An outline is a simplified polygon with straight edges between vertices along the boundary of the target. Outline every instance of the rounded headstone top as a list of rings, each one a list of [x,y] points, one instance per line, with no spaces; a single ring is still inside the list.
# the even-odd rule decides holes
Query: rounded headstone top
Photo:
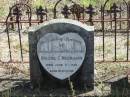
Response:
[[[53,24],[57,24],[62,23],[60,24],[65,23],[70,24],[81,27],[82,28],[83,28],[88,31],[94,31],[94,26],[88,26],[85,24],[81,22],[75,20],[69,19],[54,19],[52,20],[46,21],[43,23],[37,26],[31,27],[29,28],[29,32],[35,32],[44,26],[50,25]]]

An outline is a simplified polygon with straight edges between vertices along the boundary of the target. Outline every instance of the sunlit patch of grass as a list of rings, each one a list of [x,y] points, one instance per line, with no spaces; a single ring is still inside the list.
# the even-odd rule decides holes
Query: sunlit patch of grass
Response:
[[[100,46],[96,46],[95,50],[102,51],[103,47],[102,45],[98,45]]]
[[[3,92],[2,93],[2,97],[10,97],[11,95],[11,89],[7,90]]]
[[[23,48],[24,53],[29,52],[29,45],[26,41],[26,43],[24,43]]]
[[[96,4],[96,0],[80,0],[80,3],[86,7],[90,5],[89,4],[95,5]]]
[[[128,42],[127,40],[124,45],[125,46],[129,45],[130,47],[130,38]]]
[[[45,2],[44,0],[32,0],[32,5],[34,8],[38,8],[40,6],[44,6]]]
[[[122,75],[127,73],[127,72],[130,67],[129,63],[96,63],[96,64],[95,68],[97,72],[95,76],[96,76],[96,80],[95,81],[97,89],[99,89],[100,93],[104,95],[106,95],[106,91],[110,90],[110,86],[108,86],[103,82],[105,81],[112,78],[116,76]],[[123,95],[122,97],[123,97],[125,92],[127,92],[127,88],[123,87],[121,88],[126,90],[122,91],[118,91],[118,89],[114,91],[116,92],[113,93],[112,91],[112,95],[110,94],[111,96],[108,97],[113,97],[114,94],[114,96],[115,97],[119,97],[120,94],[120,96]],[[125,96],[128,97],[130,96]]]
[[[6,15],[5,8],[4,7],[0,7],[0,17],[2,17]]]

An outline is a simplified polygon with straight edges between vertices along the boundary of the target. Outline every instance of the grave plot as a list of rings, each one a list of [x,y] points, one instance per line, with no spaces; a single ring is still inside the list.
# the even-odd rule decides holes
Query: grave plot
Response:
[[[129,85],[127,78],[130,65],[130,50],[129,17],[129,10],[130,4],[124,0],[122,4],[114,3],[109,6],[109,0],[105,1],[101,8],[96,8],[90,4],[87,8],[80,4],[73,1],[69,1],[65,3],[63,0],[60,0],[56,2],[54,1],[55,5],[52,10],[45,7],[39,6],[34,12],[28,4],[17,4],[10,8],[10,11],[6,21],[0,21],[1,23],[6,25],[1,25],[2,30],[0,32],[0,81],[1,95],[7,95],[5,94],[26,96],[38,95],[42,96],[43,95],[51,96],[60,95],[73,95],[84,96],[90,95],[92,96],[97,95],[101,96],[110,95],[129,95],[129,87],[124,87]],[[91,38],[86,36],[90,36],[87,31],[85,35],[83,32],[82,27],[80,28],[81,32],[79,31],[78,27],[73,27],[74,25],[70,25],[69,27],[65,26],[67,24],[59,24],[58,28],[52,26],[49,28],[45,27],[45,31],[39,29],[42,29],[42,26],[46,26],[46,21],[57,18],[63,20],[62,18],[73,19],[83,23],[83,25],[89,25],[94,26],[94,31],[90,33]],[[43,84],[50,81],[52,81],[46,88],[46,91],[41,91],[45,85]],[[27,30],[31,25],[33,29],[37,29],[30,32]],[[85,82],[84,84],[76,86],[77,85],[76,81],[79,82]],[[88,91],[75,91],[79,88],[82,88]],[[91,87],[92,91],[88,92],[89,89],[86,87]],[[47,89],[53,87],[61,89]],[[89,82],[94,84],[88,85]],[[33,58],[29,58],[29,56],[33,56]],[[88,26],[84,29],[90,28]],[[53,82],[57,83],[55,86]],[[121,85],[123,87],[116,87]],[[30,67],[34,69],[30,70]],[[66,88],[62,88],[64,85]],[[74,22],[69,22],[71,24]],[[94,78],[94,83],[93,80],[93,76]],[[76,21],[76,25],[78,24]],[[90,64],[86,65],[83,64]],[[44,34],[41,33],[44,32]]]

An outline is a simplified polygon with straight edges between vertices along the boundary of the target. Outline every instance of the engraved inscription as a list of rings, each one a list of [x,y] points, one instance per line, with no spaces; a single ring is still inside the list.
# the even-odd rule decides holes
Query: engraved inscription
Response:
[[[84,41],[79,35],[75,33],[70,32],[62,35],[61,35],[54,33],[49,33],[40,38],[37,45],[37,51],[38,57],[42,65],[46,71],[56,78],[60,79],[62,80],[67,78],[74,74],[80,67],[81,66],[83,61],[85,57],[86,50],[86,46]]]

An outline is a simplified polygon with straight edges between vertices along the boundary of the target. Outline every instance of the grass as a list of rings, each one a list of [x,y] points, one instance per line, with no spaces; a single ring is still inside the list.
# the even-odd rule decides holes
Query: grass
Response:
[[[54,1],[44,0],[31,0],[30,2],[32,6],[30,7],[36,7],[34,8],[41,6],[46,7],[44,6],[51,8],[49,7],[54,7],[54,5],[56,2],[57,1],[59,0],[55,0],[55,2]],[[93,6],[98,6],[105,3],[106,0],[73,0],[76,2],[81,4],[82,5],[86,6],[86,7],[90,4],[95,5]],[[3,0],[0,0],[1,4],[0,5],[1,5],[1,9],[0,10],[1,10],[1,14],[0,15],[2,15],[4,14],[2,13],[7,11],[7,8],[4,6],[2,5],[6,5],[5,4],[9,6],[10,6],[16,3],[16,0],[12,0],[14,1],[11,3],[7,1],[9,0],[4,0],[4,3]],[[122,0],[123,1],[119,0],[109,0],[108,5],[110,5],[115,2],[119,2],[117,3],[124,1]],[[63,3],[68,3],[71,1],[69,0],[63,0]]]
[[[130,69],[129,64],[119,63],[113,63],[109,64],[111,63],[107,64],[105,63],[103,64],[96,64],[96,68],[95,69],[97,70],[97,74],[96,75],[98,79],[96,81],[97,87],[101,92],[101,93],[105,95],[106,92],[105,91],[107,87],[105,85],[103,82],[104,79],[108,79],[114,76],[116,76],[120,74],[124,74],[127,70],[129,67]],[[75,95],[75,90],[73,89],[73,85],[74,84],[70,83],[71,91],[71,95]],[[8,91],[7,93],[5,93],[2,95],[8,95]],[[13,69],[11,70],[16,70],[11,67],[9,67]],[[15,73],[19,72],[17,71],[15,72],[13,73]],[[117,96],[114,97],[118,97],[118,95],[117,93]],[[18,67],[17,65],[16,68]],[[18,47],[17,49],[19,49]],[[24,68],[23,70],[25,70]],[[118,89],[117,92],[118,93]],[[4,96],[2,96],[4,97],[6,97]],[[6,96],[7,97],[9,96]]]
[[[10,97],[11,91],[10,89],[4,92],[2,92],[2,97]]]
[[[32,7],[37,8],[40,6],[45,6],[45,1],[43,0],[32,0]]]
[[[91,4],[95,6],[96,5],[98,1],[96,0],[80,0],[80,4],[85,6],[86,7],[90,5],[88,4]]]
[[[4,7],[1,7],[0,10],[0,17],[6,16],[5,15],[6,13]]]
[[[104,80],[106,80],[118,75],[125,74],[130,67],[129,63],[96,63],[95,65],[95,69],[97,73],[96,74],[96,78],[95,83],[97,88],[100,92],[100,93],[104,95],[106,94],[106,90],[107,90],[110,88],[104,84]],[[20,64],[18,64],[12,65],[14,64],[10,65],[12,64],[8,65],[9,67],[8,69],[7,67],[7,72],[11,71],[14,71],[11,73],[16,74],[19,72],[21,72],[23,74],[28,75],[29,73],[29,68],[28,68],[29,66],[24,68],[21,67],[24,67]],[[13,55],[17,58],[15,59],[19,58],[16,56],[19,56],[18,53],[15,52],[20,50],[19,49],[18,34],[18,33],[10,33],[10,34],[12,38],[11,43],[13,44],[12,48],[13,46],[12,50],[14,54]],[[25,41],[21,42],[23,43],[23,48],[27,50],[28,50],[28,46],[27,33],[22,35],[25,35],[21,37],[25,37],[21,39]],[[7,41],[6,38],[3,38],[4,34],[2,34],[1,39],[0,51],[4,48],[5,51],[5,48],[9,49],[5,46],[8,46],[3,44],[4,43],[6,44]],[[97,46],[97,44],[95,45],[95,49],[97,52],[101,52],[102,50],[102,44],[100,40],[101,39],[97,38],[100,39],[96,42],[100,41],[100,42]],[[106,46],[107,47],[107,46],[112,47],[111,45],[113,45],[113,43],[112,38],[111,40],[110,37],[109,37],[105,39],[109,39],[105,42],[107,42]],[[75,92],[76,92],[74,88],[73,87],[73,83],[70,82],[71,93],[70,94],[74,96],[75,96]],[[106,49],[106,54],[109,53],[111,54],[108,56],[112,56],[113,53],[111,52],[112,48],[111,47],[111,51],[110,48],[107,48]],[[123,41],[124,45],[123,46],[127,46],[125,44],[126,43],[125,40],[123,40],[125,37],[121,38],[121,36],[118,42],[119,43],[120,43],[122,39]],[[120,56],[118,56],[121,60],[124,57],[123,54],[120,53]],[[119,45],[118,48],[119,50],[121,46],[122,47],[122,45]],[[5,67],[6,67],[6,65],[2,65]],[[97,55],[96,59],[98,57]],[[25,55],[27,54],[26,52]],[[27,66],[27,64],[25,65]],[[5,73],[7,74],[9,73]],[[118,89],[117,92],[118,93]],[[118,96],[118,94],[116,95]],[[8,95],[8,92],[7,93]]]
[[[32,4],[30,4],[32,8],[38,8],[39,6],[43,6],[43,8],[46,7],[49,9],[52,9],[56,3],[57,0],[55,0],[55,3],[54,1],[46,0],[31,0],[30,3]],[[0,5],[0,16],[2,20],[2,16],[3,17],[7,16],[9,9],[9,7],[16,3],[16,0],[12,0],[12,2],[8,2],[8,0],[3,0],[5,1],[1,0],[0,0],[1,4]],[[77,2],[77,3],[85,6],[86,7],[90,5],[88,4],[92,4],[94,6],[99,7],[104,4],[106,0],[72,0],[76,2]],[[116,2],[121,3],[124,1],[122,0],[109,0],[109,2],[107,4],[107,8],[111,8],[110,7],[114,2],[118,3]],[[65,4],[69,5],[70,4],[70,0],[64,0],[62,1],[64,2],[60,3],[64,5]],[[128,1],[130,0],[125,0]]]
[[[98,90],[100,90],[101,94],[105,95],[107,93],[105,92],[109,87],[104,84],[104,80],[106,80],[118,75],[125,74],[130,67],[129,63],[96,63],[95,69],[97,73],[96,74],[96,78],[95,83]],[[29,65],[27,70],[27,68],[22,68],[25,66],[20,66],[23,64],[18,64],[14,65],[12,64],[10,65],[9,64],[5,65],[4,64],[4,68],[6,68],[7,72],[6,74],[10,74],[10,70],[11,72],[11,74],[16,74],[20,72],[26,75],[29,75]],[[19,52],[18,54],[19,49],[20,45],[19,47],[18,33],[10,33],[11,35],[11,42],[13,46],[12,45],[11,49],[13,53],[13,58],[18,59],[19,57]],[[4,34],[0,35],[0,42],[1,40],[0,47],[0,60],[2,56],[6,59],[9,56],[8,51],[7,38],[5,38],[6,36],[5,32]],[[113,38],[111,37],[105,37],[105,54],[107,54],[107,58],[114,59],[113,53],[114,49]],[[124,53],[125,53],[124,49],[126,48],[126,37],[121,36],[121,37],[118,38],[118,42],[117,49],[122,51],[120,52],[118,52],[118,56],[117,56],[119,60],[124,60],[126,56]],[[99,41],[96,42],[95,48],[96,52],[95,57],[97,60],[98,58],[101,59],[102,57],[102,40],[100,37]],[[28,61],[28,42],[27,38],[28,38],[27,34],[23,35],[24,38],[21,40],[23,40],[22,44],[23,43],[24,56]],[[42,0],[35,0],[37,1],[33,3],[33,7],[37,7],[41,5],[44,6],[48,6],[46,7],[52,8],[54,7],[54,3],[46,3]],[[81,3],[83,5],[88,6],[90,3],[96,6],[99,4],[96,2],[100,2],[104,3],[105,0],[81,0],[80,4]],[[124,89],[122,93],[116,89],[114,94],[115,96],[113,97],[119,97],[119,93],[123,95],[128,91],[124,86]],[[2,97],[10,97],[11,94],[10,89],[5,92],[2,93]],[[74,88],[73,89],[73,84],[70,80],[71,95],[73,96],[77,95],[74,93],[76,92]],[[3,10],[5,9],[0,9],[0,17],[5,15],[4,11]],[[108,6],[109,5],[118,0],[110,0],[110,2],[108,2]],[[130,41],[129,44],[130,46]],[[25,64],[28,65],[30,64]],[[28,96],[23,96],[26,97]],[[120,44],[121,43],[123,44]],[[5,53],[2,53],[3,52]]]
[[[68,82],[69,80],[69,84],[71,91],[71,95],[72,97],[76,97],[76,94],[73,83],[70,79],[69,77]]]

